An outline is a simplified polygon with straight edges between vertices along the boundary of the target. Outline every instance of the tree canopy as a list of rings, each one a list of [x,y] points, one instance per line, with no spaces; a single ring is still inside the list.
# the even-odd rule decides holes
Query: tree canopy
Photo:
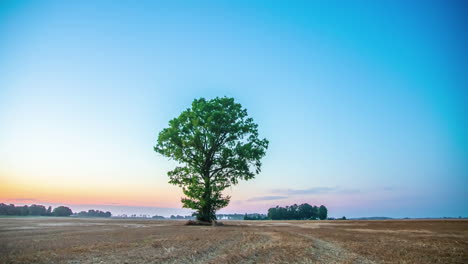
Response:
[[[328,211],[326,207],[322,205],[321,205],[318,210],[318,216],[320,220],[323,220],[327,218]]]
[[[171,183],[181,187],[186,197],[182,198],[183,207],[197,210],[196,215],[198,220],[211,222],[216,219],[216,211],[228,205],[230,197],[222,195],[222,191],[231,186],[236,184],[241,180],[250,180],[261,171],[261,158],[265,156],[268,145],[268,140],[259,138],[258,125],[249,117],[246,110],[232,98],[222,97],[209,100],[202,98],[194,100],[191,106],[169,122],[169,127],[162,130],[159,134],[154,150],[163,155],[180,163],[174,170],[167,172]]]

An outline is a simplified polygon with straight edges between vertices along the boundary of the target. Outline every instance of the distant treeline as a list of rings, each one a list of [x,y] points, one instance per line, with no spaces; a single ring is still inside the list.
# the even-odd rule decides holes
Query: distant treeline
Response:
[[[20,206],[16,206],[13,204],[8,204],[0,203],[0,215],[19,216],[69,216],[72,214],[72,210],[68,207],[62,206],[57,207],[52,210],[52,208],[50,205],[46,210],[46,207],[42,205],[38,205],[34,204],[29,206],[28,205]]]
[[[163,216],[155,215],[151,217],[154,219],[167,219]]]
[[[98,210],[94,210],[92,209],[87,211],[82,211],[74,215],[74,216],[83,217],[110,217],[112,216],[111,212],[108,211],[106,212]]]
[[[217,219],[220,220],[240,220],[244,219],[244,215],[242,214],[216,214]]]
[[[244,216],[243,220],[271,220],[267,215],[263,214],[255,213],[251,214],[247,214],[247,212]]]
[[[217,214],[216,216],[218,220],[242,220],[244,219],[244,215],[242,214]],[[180,220],[184,219],[185,220],[192,220],[196,218],[193,216],[189,216],[173,215],[169,216],[171,217],[166,217],[158,215],[155,215],[150,218],[157,219],[165,219]],[[136,215],[134,216],[135,218],[136,216]],[[129,216],[132,217],[134,217],[133,216]]]
[[[322,220],[327,219],[328,210],[325,206],[321,205],[320,207],[314,206],[305,203],[300,205],[295,204],[290,206],[282,207],[277,206],[268,210],[268,219],[275,220],[314,220],[318,219]]]
[[[167,219],[176,220],[180,220],[189,219],[187,220],[195,219],[193,218],[195,217],[191,216],[172,215],[168,218],[167,218],[163,216],[157,215],[155,215],[150,218],[155,219],[161,219],[159,220]]]
[[[174,220],[175,219],[183,220],[181,219],[193,219],[196,217],[190,216],[186,216],[176,215],[178,216],[171,215],[170,218],[170,219]]]

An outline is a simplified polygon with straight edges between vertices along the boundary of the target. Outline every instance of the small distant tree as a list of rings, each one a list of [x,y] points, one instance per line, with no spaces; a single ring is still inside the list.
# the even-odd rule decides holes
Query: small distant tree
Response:
[[[47,216],[52,216],[52,208],[53,207],[49,206],[46,213]]]
[[[69,216],[74,213],[72,211],[70,208],[63,206],[59,206],[53,210],[53,215],[56,216]]]
[[[222,191],[240,181],[253,179],[261,170],[261,158],[265,156],[268,145],[268,140],[259,138],[258,127],[248,115],[246,110],[232,98],[217,98],[211,100],[199,99],[194,100],[191,106],[169,122],[169,127],[162,130],[159,134],[154,151],[176,161],[181,165],[168,173],[171,183],[181,187],[186,197],[182,199],[183,207],[197,210],[195,214],[198,220],[208,222],[216,220],[216,211],[228,205],[231,197],[222,195]]]
[[[327,218],[328,211],[327,208],[325,206],[321,205],[318,209],[318,216],[320,220],[328,219]]]

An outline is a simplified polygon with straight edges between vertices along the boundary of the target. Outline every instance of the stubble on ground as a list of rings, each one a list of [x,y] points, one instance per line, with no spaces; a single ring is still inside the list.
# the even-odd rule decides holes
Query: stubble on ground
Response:
[[[468,263],[468,220],[395,220],[373,221],[224,221],[224,226],[185,226],[183,221],[59,218],[1,218],[0,223],[0,263],[193,263]]]

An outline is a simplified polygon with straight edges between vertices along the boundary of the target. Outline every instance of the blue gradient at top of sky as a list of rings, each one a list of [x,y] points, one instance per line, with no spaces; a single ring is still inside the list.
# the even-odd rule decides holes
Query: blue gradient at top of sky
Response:
[[[254,181],[242,183],[232,189],[232,211],[258,211],[277,204],[284,205],[294,202],[325,203],[337,214],[357,215],[424,216],[467,215],[468,154],[467,127],[467,4],[462,1],[126,1],[1,1],[0,6],[0,169],[2,181],[21,176],[23,181],[48,181],[52,184],[90,187],[95,184],[115,190],[130,188],[136,192],[142,187],[153,186],[155,192],[178,189],[169,185],[165,174],[174,164],[151,151],[158,132],[197,97],[232,96],[245,107],[259,125],[261,134],[271,141],[262,172]],[[154,206],[165,206],[155,201]]]

